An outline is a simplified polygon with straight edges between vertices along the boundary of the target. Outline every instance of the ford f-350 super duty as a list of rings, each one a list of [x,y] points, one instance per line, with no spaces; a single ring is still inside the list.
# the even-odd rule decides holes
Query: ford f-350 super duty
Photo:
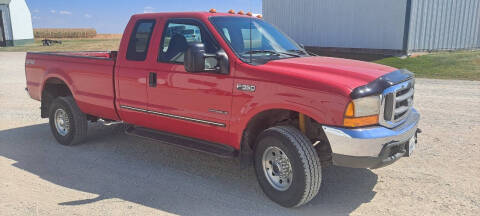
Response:
[[[53,135],[61,145],[79,144],[87,135],[88,121],[124,122],[126,133],[224,157],[238,158],[243,166],[253,164],[260,186],[269,198],[283,206],[294,207],[307,203],[317,194],[321,185],[322,167],[329,164],[358,168],[377,168],[391,164],[402,157],[409,156],[415,148],[420,116],[413,106],[415,80],[412,73],[406,70],[365,62],[335,58],[312,56],[303,47],[260,18],[247,15],[211,12],[155,13],[133,15],[126,28],[118,52],[70,52],[28,53],[26,59],[27,91],[33,99],[41,101],[41,117],[48,118]]]

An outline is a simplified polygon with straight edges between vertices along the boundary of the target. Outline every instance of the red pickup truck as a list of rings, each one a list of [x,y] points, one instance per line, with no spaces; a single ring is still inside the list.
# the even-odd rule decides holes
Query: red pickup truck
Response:
[[[312,56],[300,45],[260,18],[247,15],[211,12],[157,13],[134,15],[125,30],[118,52],[74,52],[28,53],[26,59],[27,91],[33,99],[41,101],[41,117],[48,118],[53,135],[62,145],[73,145],[81,142],[87,135],[87,121],[124,122],[127,134],[158,140],[173,145],[226,157],[239,158],[243,165],[253,164],[260,185],[268,197],[285,207],[295,207],[307,203],[318,193],[322,178],[322,167],[329,164],[358,168],[378,168],[392,163],[402,157],[410,155],[415,147],[419,114],[413,107],[414,77],[410,71],[365,62],[335,58]]]

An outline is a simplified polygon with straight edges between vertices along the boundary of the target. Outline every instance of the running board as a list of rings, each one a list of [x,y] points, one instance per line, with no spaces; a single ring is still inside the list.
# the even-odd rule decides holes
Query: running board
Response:
[[[234,148],[227,145],[219,144],[183,136],[151,129],[133,126],[129,126],[129,127],[125,129],[125,134],[129,135],[146,138],[153,140],[159,141],[167,144],[177,146],[182,148],[215,155],[220,157],[227,158],[237,157],[237,152]]]
[[[122,124],[125,122],[121,121],[112,121],[101,119],[99,119],[97,120],[105,126],[109,126],[113,125]]]

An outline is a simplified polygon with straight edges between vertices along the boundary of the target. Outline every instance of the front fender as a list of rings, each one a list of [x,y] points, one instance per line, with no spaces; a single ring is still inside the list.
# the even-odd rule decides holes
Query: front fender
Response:
[[[324,125],[341,125],[343,122],[343,115],[346,105],[350,101],[346,97],[332,93],[297,88],[293,89],[289,89],[285,87],[279,88],[270,94],[266,94],[261,92],[243,93],[234,97],[231,124],[231,131],[235,138],[234,142],[235,146],[239,148],[243,136],[243,132],[247,127],[250,121],[256,116],[263,112],[270,110],[278,110],[278,109],[294,111],[307,115],[317,122]],[[278,89],[285,89],[281,93]]]
[[[288,110],[304,114],[310,117],[316,121],[320,123],[324,123],[327,117],[323,111],[312,108],[284,103],[274,103],[272,104],[266,104],[252,109],[242,117],[242,121],[241,124],[243,129],[245,129],[250,121],[251,120],[256,116],[266,111],[273,110]]]

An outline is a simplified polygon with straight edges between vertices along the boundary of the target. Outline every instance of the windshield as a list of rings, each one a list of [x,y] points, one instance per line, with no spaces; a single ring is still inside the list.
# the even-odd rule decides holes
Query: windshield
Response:
[[[302,56],[308,55],[298,44],[271,25],[260,19],[245,17],[212,17],[210,20],[217,30],[234,51],[243,61],[251,63],[266,61],[283,58],[301,57]]]

